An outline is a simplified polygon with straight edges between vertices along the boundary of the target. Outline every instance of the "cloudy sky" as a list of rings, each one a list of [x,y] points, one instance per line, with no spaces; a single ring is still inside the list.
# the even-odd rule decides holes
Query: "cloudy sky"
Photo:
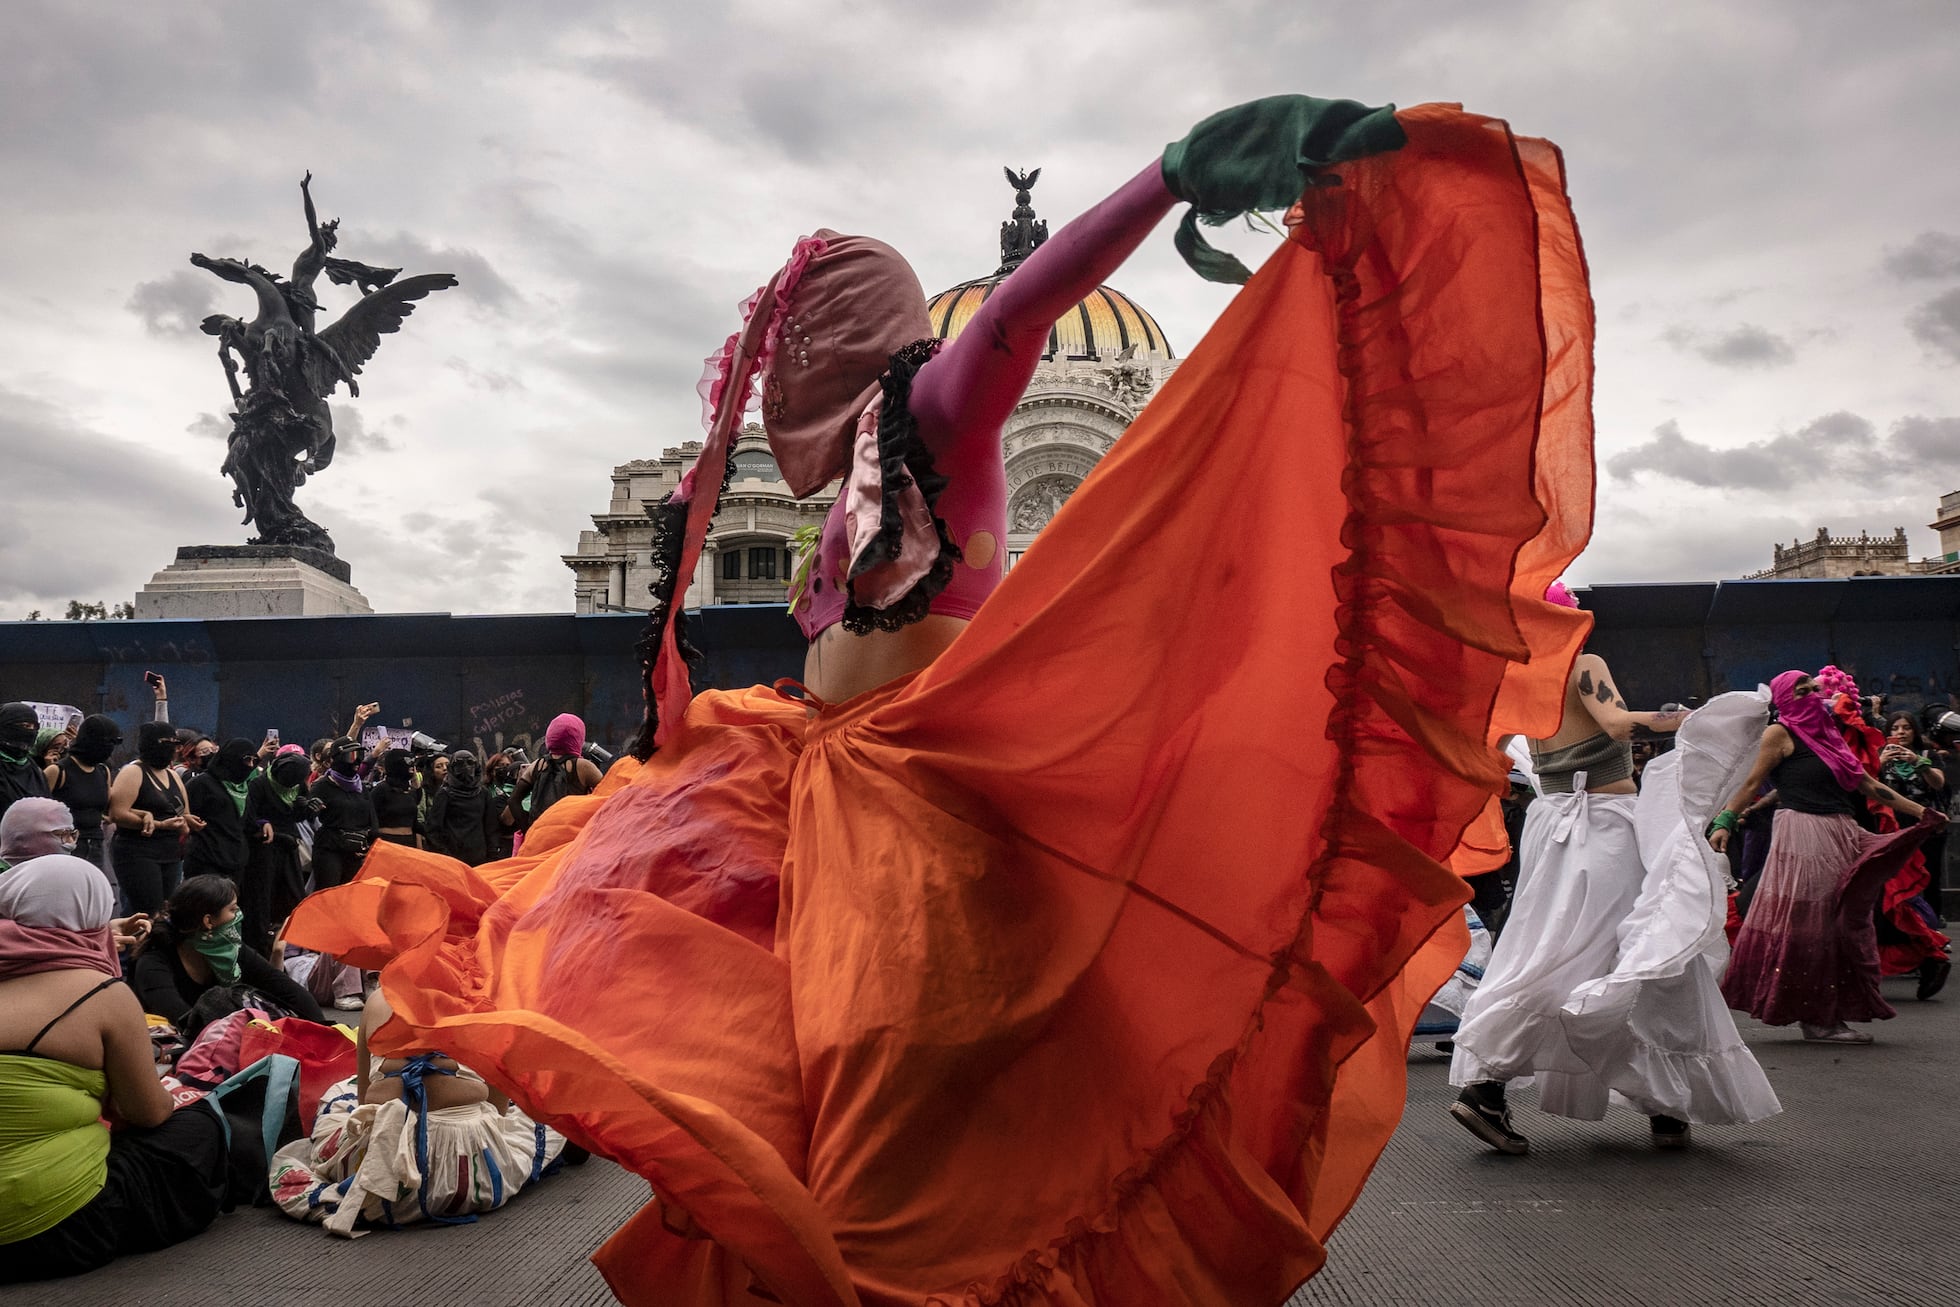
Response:
[[[1453,99],[1564,146],[1598,300],[1599,527],[1574,576],[1581,582],[1732,576],[1767,564],[1773,540],[1907,526],[1915,554],[1932,552],[1936,500],[1960,481],[1960,8],[1947,1],[1594,5],[1513,0],[1347,5],[1215,0],[1092,6],[965,0],[959,5],[722,1],[141,4],[14,3],[0,61],[10,129],[0,137],[8,193],[0,268],[0,473],[11,521],[0,539],[0,619],[81,599],[125,600],[182,545],[244,539],[220,477],[225,381],[199,318],[250,309],[245,292],[188,266],[191,250],[288,267],[305,236],[296,182],[310,168],[322,216],[342,217],[342,256],[461,277],[382,344],[356,402],[335,404],[342,456],[301,494],[379,610],[567,611],[573,578],[559,560],[606,499],[610,466],[698,435],[700,362],[796,237],[821,224],[880,235],[908,253],[930,291],[991,271],[1010,197],[1000,166],[1043,167],[1036,208],[1056,225],[1118,185],[1208,111],[1283,90],[1404,104]],[[1112,282],[1150,308],[1183,354],[1229,298],[1182,269],[1166,225]],[[322,283],[329,318],[351,299]],[[1265,237],[1232,242],[1254,260]]]

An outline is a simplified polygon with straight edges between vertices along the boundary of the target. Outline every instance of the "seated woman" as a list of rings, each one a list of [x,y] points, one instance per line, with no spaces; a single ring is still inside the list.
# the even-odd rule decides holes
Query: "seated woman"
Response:
[[[240,986],[258,991],[288,1014],[324,1024],[325,1015],[310,992],[255,950],[241,943],[243,915],[238,908],[237,887],[223,875],[209,874],[190,877],[170,896],[163,915],[136,960],[131,980],[146,1012],[171,1020],[187,1037],[194,1037],[192,1011],[210,990]]]
[[[73,856],[46,855],[0,876],[0,1148],[0,1283],[76,1274],[102,1266],[121,1254],[165,1248],[203,1231],[218,1214],[225,1190],[226,1145],[217,1114],[198,1105],[175,1113],[155,1071],[143,1011],[121,978],[110,929],[113,893],[99,869]]]
[[[502,1205],[519,1191],[555,1169],[567,1144],[562,1135],[534,1122],[476,1073],[436,1050],[375,1061],[367,1045],[371,1033],[394,1016],[378,991],[367,1003],[360,1028],[357,1074],[327,1090],[310,1137],[283,1146],[271,1160],[269,1180],[275,1202],[289,1217],[322,1222],[331,1233],[353,1236],[357,1222],[393,1226],[424,1220],[461,1224]]]

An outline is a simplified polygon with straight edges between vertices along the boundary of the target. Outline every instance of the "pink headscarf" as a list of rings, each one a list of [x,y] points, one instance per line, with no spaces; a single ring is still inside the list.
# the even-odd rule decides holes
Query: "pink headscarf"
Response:
[[[551,754],[562,757],[578,755],[584,747],[586,732],[582,720],[575,715],[567,713],[558,715],[549,724],[545,733],[545,748]]]
[[[1562,581],[1554,581],[1545,592],[1544,598],[1548,602],[1575,610],[1580,608],[1579,603]]]
[[[1789,730],[1826,764],[1839,784],[1846,790],[1855,790],[1867,774],[1843,738],[1822,693],[1799,696],[1794,693],[1794,686],[1809,674],[1793,669],[1777,675],[1771,682],[1772,699],[1780,724]]]
[[[0,980],[54,970],[93,969],[116,978],[122,974],[110,926],[115,895],[105,875],[88,862],[72,856],[57,854],[37,857],[0,875]]]

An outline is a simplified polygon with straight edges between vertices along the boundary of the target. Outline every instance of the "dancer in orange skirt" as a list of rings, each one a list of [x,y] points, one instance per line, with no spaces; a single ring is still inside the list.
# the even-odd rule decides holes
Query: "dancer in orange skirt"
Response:
[[[479,868],[384,845],[349,886],[310,899],[289,935],[375,968],[396,1014],[372,1046],[437,1048],[478,1069],[535,1117],[648,1178],[653,1199],[596,1258],[630,1304],[1278,1303],[1309,1276],[1400,1116],[1409,1028],[1463,952],[1463,883],[1445,867],[1467,825],[1506,783],[1495,735],[1550,733],[1585,619],[1539,598],[1584,542],[1590,520],[1590,296],[1556,150],[1448,105],[1401,112],[1285,96],[1220,113],[1028,258],[943,352],[926,337],[922,290],[888,246],[824,231],[800,244],[710,367],[706,448],[664,515],[667,558],[647,645],[649,730],[596,793],[555,804],[513,860]],[[1113,269],[1178,198],[1193,201],[1178,246],[1207,275],[1234,276],[1195,221],[1295,203],[1284,243],[1003,581],[998,435],[1053,319]],[[769,688],[691,695],[674,606],[697,562],[732,435],[758,378],[765,429],[793,487],[847,481],[796,603],[813,640],[802,694]]]

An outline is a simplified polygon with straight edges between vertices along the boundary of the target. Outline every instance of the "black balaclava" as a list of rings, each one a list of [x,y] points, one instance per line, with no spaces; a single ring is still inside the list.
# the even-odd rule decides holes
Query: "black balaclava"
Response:
[[[17,765],[29,760],[40,728],[37,711],[24,702],[10,702],[0,706],[0,755]]]
[[[210,759],[208,769],[218,780],[235,784],[247,781],[252,771],[255,749],[251,741],[244,738],[234,738],[226,741]]]
[[[464,750],[458,750],[449,755],[449,766],[445,784],[458,794],[472,794],[480,788],[481,780],[480,763],[475,754]]]
[[[143,765],[153,770],[162,770],[170,765],[176,754],[179,742],[174,728],[166,722],[144,722],[139,728],[138,753]]]
[[[119,726],[112,718],[101,714],[94,714],[85,718],[77,729],[74,741],[68,752],[80,762],[91,767],[104,764],[124,740]]]
[[[269,769],[273,781],[285,789],[294,789],[304,785],[310,772],[310,760],[303,754],[286,754],[275,759]]]
[[[355,778],[364,749],[361,744],[349,737],[341,737],[334,740],[329,750],[329,769],[345,778]]]
[[[406,751],[395,747],[382,754],[381,761],[384,776],[391,786],[404,790],[409,788],[413,779],[413,772],[410,758]]]

